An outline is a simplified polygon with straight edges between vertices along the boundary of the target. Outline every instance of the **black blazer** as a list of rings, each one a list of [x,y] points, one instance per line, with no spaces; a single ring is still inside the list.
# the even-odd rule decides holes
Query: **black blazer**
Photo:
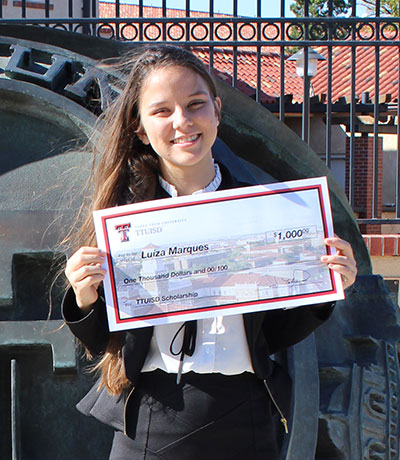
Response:
[[[269,381],[278,394],[275,395],[285,408],[290,404],[290,389],[287,383],[288,377],[269,356],[283,350],[306,338],[316,328],[328,319],[333,310],[334,303],[329,303],[284,310],[284,309],[244,314],[243,319],[252,364],[255,374],[261,379]],[[84,317],[75,301],[73,290],[69,289],[64,298],[62,307],[64,319],[73,333],[88,349],[93,354],[101,354],[105,351],[110,335],[108,330],[104,299],[100,296],[89,313]],[[153,332],[153,327],[125,331],[122,352],[127,378],[136,386],[148,352]],[[221,170],[223,179],[219,189],[227,189],[250,185],[237,180],[221,165]],[[160,186],[155,196],[161,199],[169,196]],[[104,417],[109,418],[110,408],[104,411]],[[90,412],[90,407],[83,408],[83,412]],[[96,404],[97,400],[91,401],[89,405]],[[103,421],[101,416],[96,416]]]

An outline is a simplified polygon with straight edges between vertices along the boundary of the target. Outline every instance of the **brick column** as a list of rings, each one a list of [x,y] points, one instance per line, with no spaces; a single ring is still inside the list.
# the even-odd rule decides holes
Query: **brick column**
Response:
[[[353,177],[354,191],[354,204],[353,208],[360,218],[371,218],[373,207],[372,195],[373,185],[373,159],[374,139],[365,135],[355,138],[354,165]],[[382,207],[382,167],[383,145],[382,138],[379,138],[378,149],[378,213],[377,217],[381,217]],[[349,164],[350,138],[346,137],[346,193],[349,197]],[[372,233],[377,234],[381,233],[381,225],[361,225],[360,228],[361,233],[368,234]]]
[[[367,235],[363,235],[363,238],[369,252],[370,256],[386,256],[384,257],[399,256],[400,254],[400,235],[396,234],[381,234],[377,235],[369,234]]]

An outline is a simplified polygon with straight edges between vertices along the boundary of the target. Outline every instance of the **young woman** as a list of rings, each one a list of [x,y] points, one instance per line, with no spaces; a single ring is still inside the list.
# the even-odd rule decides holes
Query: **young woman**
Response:
[[[333,308],[331,304],[230,316],[131,330],[121,333],[109,333],[101,287],[105,272],[102,266],[106,255],[96,247],[90,211],[81,230],[80,247],[68,261],[65,272],[71,286],[63,302],[64,317],[70,328],[92,355],[100,356],[96,367],[100,374],[100,382],[78,405],[79,410],[112,426],[116,430],[110,459],[171,459],[175,460],[274,459],[279,458],[279,419],[286,428],[291,398],[289,377],[269,356],[292,345],[305,337],[328,318]],[[105,114],[98,150],[102,153],[94,178],[92,210],[139,201],[225,189],[248,185],[235,179],[227,168],[213,162],[212,150],[220,120],[221,103],[212,80],[202,63],[190,52],[172,46],[148,46],[125,64],[131,69],[124,91]],[[326,244],[337,249],[337,255],[323,256],[321,260],[342,275],[345,288],[355,281],[356,266],[351,247],[347,242],[335,237],[326,240]],[[184,353],[182,378],[177,380],[180,352]]]

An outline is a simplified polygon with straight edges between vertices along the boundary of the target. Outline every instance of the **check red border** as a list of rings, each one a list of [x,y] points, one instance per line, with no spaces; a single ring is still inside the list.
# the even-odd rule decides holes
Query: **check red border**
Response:
[[[214,306],[197,307],[175,312],[162,313],[126,318],[120,318],[114,269],[111,257],[110,245],[107,225],[107,221],[111,219],[145,213],[170,209],[174,209],[191,206],[202,206],[210,203],[246,199],[251,199],[256,197],[305,191],[310,190],[317,190],[323,226],[324,236],[328,237],[327,226],[327,219],[324,202],[324,197],[321,184],[317,184],[293,187],[288,187],[288,183],[284,183],[284,187],[271,190],[265,190],[252,193],[242,193],[230,196],[214,197],[197,201],[186,201],[181,203],[177,202],[163,205],[162,200],[154,201],[150,206],[143,209],[115,212],[101,216],[101,222],[107,255],[108,266],[110,270],[110,281],[113,301],[114,319],[116,324],[135,323],[160,318],[179,316],[184,320],[185,316],[201,312],[227,310],[235,308],[274,303],[292,299],[311,299],[323,295],[338,294],[338,287],[331,270],[330,273],[331,289],[307,294],[296,294],[288,296],[276,297],[268,299],[258,299],[253,301],[237,302]],[[331,253],[330,247],[327,247],[327,254]],[[112,208],[117,211],[119,208]]]

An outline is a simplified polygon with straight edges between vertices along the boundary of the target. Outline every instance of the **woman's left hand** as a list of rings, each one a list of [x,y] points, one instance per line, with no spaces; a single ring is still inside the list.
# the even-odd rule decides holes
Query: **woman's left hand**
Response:
[[[335,248],[337,252],[335,255],[325,255],[321,257],[321,261],[327,264],[329,268],[339,273],[342,277],[343,285],[344,289],[350,287],[355,281],[357,273],[357,268],[356,263],[351,245],[347,242],[336,236],[324,239],[324,243],[328,246]]]

